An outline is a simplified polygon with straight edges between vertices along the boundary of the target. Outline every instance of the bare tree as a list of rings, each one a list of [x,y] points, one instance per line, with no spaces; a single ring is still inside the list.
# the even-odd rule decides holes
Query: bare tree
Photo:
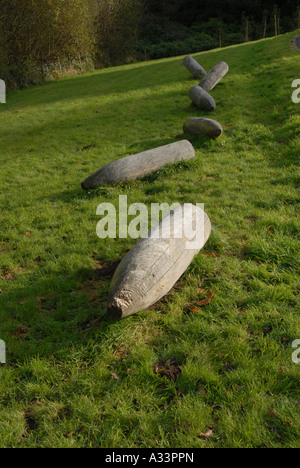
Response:
[[[245,33],[245,42],[248,42],[249,40],[249,22],[248,18],[246,18]]]
[[[268,12],[269,11],[265,10],[263,16],[263,36],[262,36],[264,40],[266,38],[267,30],[267,26]]]
[[[96,22],[98,49],[98,59],[113,64],[129,61],[132,57],[137,40],[138,35],[139,19],[140,4],[138,0],[98,0],[98,10]]]

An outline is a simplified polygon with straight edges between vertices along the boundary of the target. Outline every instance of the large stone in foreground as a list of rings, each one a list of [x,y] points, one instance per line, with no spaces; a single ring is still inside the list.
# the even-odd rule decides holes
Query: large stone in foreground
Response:
[[[195,86],[191,88],[189,92],[189,96],[191,100],[199,109],[209,111],[214,111],[216,107],[216,103],[213,97],[201,87],[199,86]]]
[[[199,84],[199,86],[203,88],[205,91],[210,92],[221,80],[228,72],[229,71],[229,67],[227,63],[223,61],[217,64],[204,78]]]
[[[206,136],[212,139],[216,139],[222,134],[223,130],[221,125],[216,121],[211,119],[205,118],[200,118],[196,117],[187,119],[184,125],[184,133],[188,134],[197,135],[201,135]]]
[[[199,79],[202,76],[206,76],[207,72],[204,69],[193,57],[189,56],[188,56],[183,59],[183,64],[187,69],[193,76],[195,79]]]
[[[87,190],[100,185],[113,184],[120,182],[124,182],[141,178],[156,171],[166,165],[195,158],[195,151],[191,143],[185,140],[173,143],[130,156],[124,158],[113,162],[102,168],[86,179],[81,185],[83,189]]]
[[[186,270],[210,237],[211,225],[209,218],[200,207],[190,204],[185,204],[176,208],[148,233],[147,237],[143,238],[123,259],[119,265],[112,280],[108,297],[108,314],[114,318],[123,318],[149,308],[169,292]]]

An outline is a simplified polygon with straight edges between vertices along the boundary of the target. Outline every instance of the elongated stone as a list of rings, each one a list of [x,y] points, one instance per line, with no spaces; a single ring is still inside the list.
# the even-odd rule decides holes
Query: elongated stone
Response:
[[[199,79],[201,75],[202,76],[206,76],[207,73],[206,72],[202,66],[192,57],[190,56],[188,56],[183,59],[183,64],[187,69],[193,76],[195,79]]]
[[[227,63],[223,61],[217,64],[203,79],[199,84],[199,86],[203,88],[205,91],[210,92],[221,80],[228,72],[229,71],[229,67]]]
[[[187,119],[184,125],[184,133],[188,134],[199,135],[203,135],[208,137],[212,139],[218,138],[222,134],[223,130],[221,125],[216,121],[211,119],[205,118],[201,118],[195,117],[197,118],[191,118]]]
[[[174,143],[163,146],[117,160],[105,166],[87,178],[81,185],[83,189],[87,190],[100,185],[113,184],[141,178],[156,171],[166,165],[195,158],[195,151],[191,143],[185,139]]]
[[[186,204],[177,207],[149,232],[147,236],[140,240],[136,245],[123,259],[119,265],[112,280],[108,297],[108,314],[114,318],[123,318],[145,309],[153,305],[169,292],[174,285],[184,273],[193,260],[209,239],[211,232],[211,223],[206,213],[198,205]]]
[[[210,111],[214,111],[216,107],[216,103],[213,97],[207,92],[202,88],[199,86],[195,86],[191,88],[189,92],[189,96],[192,102],[200,109]]]

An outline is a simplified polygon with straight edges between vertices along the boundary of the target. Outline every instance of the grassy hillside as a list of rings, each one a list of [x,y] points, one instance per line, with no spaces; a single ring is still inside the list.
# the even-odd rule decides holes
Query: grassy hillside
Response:
[[[114,68],[74,77],[9,94],[6,105],[0,105],[1,218],[0,245],[0,337],[7,344],[7,364],[0,367],[0,447],[299,447],[300,433],[299,400],[299,366],[292,362],[292,342],[300,337],[299,304],[299,196],[300,106],[292,103],[292,81],[299,78],[300,54],[291,48],[293,33],[275,38],[194,55],[207,71],[222,59],[230,65],[230,72],[212,93],[217,103],[216,111],[209,115],[192,106],[188,96],[189,88],[196,83],[182,65],[182,57]],[[105,300],[115,265],[136,242],[130,239],[101,241],[96,235],[96,208],[102,201],[118,204],[118,196],[127,194],[129,203],[180,202],[203,203],[214,227],[210,240],[168,297],[150,310],[120,321],[105,318]],[[182,126],[187,117],[206,116],[219,120],[225,132],[216,142],[194,137],[190,139],[196,149],[197,161],[169,167],[144,180],[85,192],[80,189],[80,182],[101,166],[124,156],[183,139]],[[209,304],[202,306],[188,305],[207,297],[216,292]],[[213,437],[200,436],[211,429]]]

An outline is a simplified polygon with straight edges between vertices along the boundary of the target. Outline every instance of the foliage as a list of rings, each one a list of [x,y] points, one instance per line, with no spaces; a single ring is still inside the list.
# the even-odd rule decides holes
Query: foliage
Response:
[[[187,54],[275,35],[300,27],[299,9],[292,0],[283,1],[267,0],[240,1],[234,0],[215,0],[212,8],[211,0],[175,0],[171,2],[167,0],[1,0],[0,15],[0,77],[6,80],[8,88],[20,87],[41,82],[48,78],[58,77],[64,74],[87,70],[93,67],[98,68],[132,62],[138,59],[159,58]]]
[[[167,57],[192,53],[212,49],[217,47],[218,43],[210,36],[206,34],[202,33],[197,33],[184,40],[180,41],[166,42],[162,42],[158,44],[148,45],[144,44],[142,49],[146,55],[154,59],[158,58]]]
[[[8,64],[13,64],[24,60],[32,60],[47,63],[68,57],[88,56],[91,51],[92,42],[91,25],[87,0],[3,0],[1,7],[0,25],[2,52]]]
[[[139,7],[138,0],[99,0],[96,20],[96,29],[98,60],[101,65],[106,64],[115,64],[127,62],[133,57],[138,37],[139,14]]]
[[[25,83],[41,81],[44,77],[44,66],[51,63],[60,63],[66,61],[83,60],[90,56],[93,49],[93,30],[88,0],[2,0],[0,15],[0,25],[1,71],[7,66],[8,72],[8,85],[16,84],[20,86]]]
[[[20,87],[24,85],[42,81],[48,74],[49,67],[55,64],[58,71],[79,64],[79,69],[91,64],[95,66],[119,63],[127,61],[134,56],[134,49],[137,40],[138,26],[138,3],[134,0],[2,0],[0,15],[0,72],[2,79],[6,78],[8,87]]]
[[[172,49],[179,53],[183,49],[185,54],[187,49],[178,44],[189,44],[189,39],[194,36],[195,30],[210,36],[210,42],[219,46],[224,46],[242,42],[246,40],[254,40],[262,38],[265,31],[265,37],[275,35],[274,18],[275,11],[277,16],[277,33],[283,33],[299,27],[299,17],[297,7],[292,0],[278,2],[274,4],[273,0],[266,1],[258,0],[253,1],[215,0],[213,6],[210,0],[201,1],[197,0],[176,0],[172,2],[152,0],[141,0],[142,10],[139,48],[147,52],[150,58],[164,57],[164,53],[172,54]],[[159,47],[155,45],[167,42],[171,42],[170,48],[165,45]],[[197,52],[196,48],[192,47],[189,52]],[[198,50],[205,50],[206,46]],[[193,41],[192,46],[196,44]]]

